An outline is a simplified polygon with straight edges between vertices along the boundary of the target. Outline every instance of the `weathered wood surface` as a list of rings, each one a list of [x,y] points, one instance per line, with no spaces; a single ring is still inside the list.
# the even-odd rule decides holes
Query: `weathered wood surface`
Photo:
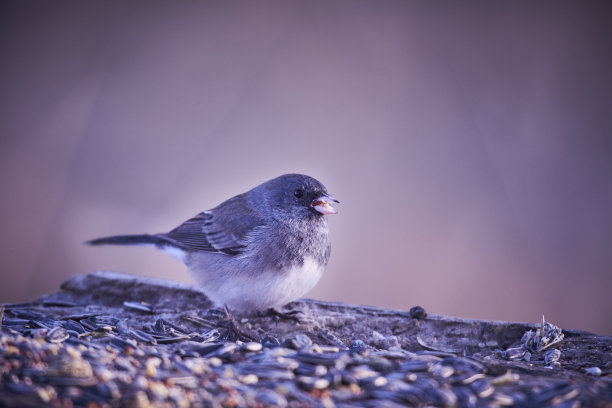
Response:
[[[210,311],[210,303],[203,294],[190,285],[109,272],[97,272],[76,276],[64,283],[59,291],[24,305],[5,305],[2,328],[0,406],[64,405],[133,406],[197,405],[202,406],[393,406],[397,404],[445,406],[547,406],[612,406],[612,379],[610,373],[612,338],[563,329],[563,340],[539,352],[518,347],[525,332],[538,330],[541,324],[473,320],[431,315],[416,319],[407,311],[304,299],[290,304],[282,311],[298,311],[298,321],[270,316],[235,316],[243,331],[256,341],[247,343],[223,341],[225,322],[223,313]]]

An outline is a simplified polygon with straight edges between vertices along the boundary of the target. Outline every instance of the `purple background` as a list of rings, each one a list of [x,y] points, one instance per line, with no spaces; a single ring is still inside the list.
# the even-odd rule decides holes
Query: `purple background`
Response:
[[[2,220],[0,302],[22,302],[55,289],[69,276],[100,268],[191,282],[181,263],[151,249],[82,246],[84,240],[111,234],[167,231],[199,212],[268,179],[287,172],[302,172],[320,179],[341,202],[339,215],[330,217],[334,250],[326,274],[309,297],[407,309],[419,303],[431,313],[501,320],[538,321],[542,315],[557,325],[612,335],[612,141],[610,23],[608,4],[593,2],[299,2],[1,2],[0,6],[0,183]]]

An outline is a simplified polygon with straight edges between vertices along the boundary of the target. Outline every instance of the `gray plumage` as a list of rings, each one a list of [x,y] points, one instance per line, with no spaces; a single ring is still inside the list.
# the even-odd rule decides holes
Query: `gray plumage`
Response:
[[[330,243],[327,224],[324,215],[337,212],[330,204],[338,201],[330,197],[322,184],[309,176],[297,174],[287,174],[268,181],[186,221],[168,233],[115,236],[95,239],[87,242],[92,245],[112,244],[123,245],[154,245],[183,261],[209,298],[219,306],[225,304],[232,309],[240,311],[262,310],[281,306],[304,295],[318,282],[329,259],[330,253]]]

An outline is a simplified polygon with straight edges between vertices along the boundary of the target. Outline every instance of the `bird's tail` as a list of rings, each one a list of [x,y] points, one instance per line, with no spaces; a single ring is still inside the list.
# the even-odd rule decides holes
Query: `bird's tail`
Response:
[[[90,245],[153,245],[161,247],[174,244],[158,235],[142,234],[138,235],[124,235],[105,237],[90,240],[84,243]]]
[[[185,263],[187,251],[180,244],[162,234],[153,235],[147,234],[142,234],[140,235],[125,235],[105,237],[95,239],[85,242],[86,244],[94,246],[101,245],[141,245],[154,246],[162,250],[173,257]]]

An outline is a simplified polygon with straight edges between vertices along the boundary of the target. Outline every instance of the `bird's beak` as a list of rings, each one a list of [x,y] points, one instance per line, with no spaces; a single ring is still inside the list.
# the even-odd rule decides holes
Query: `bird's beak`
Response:
[[[331,206],[331,203],[339,203],[339,201],[327,195],[322,195],[316,199],[311,202],[310,207],[322,214],[335,214],[338,212],[335,208]]]

